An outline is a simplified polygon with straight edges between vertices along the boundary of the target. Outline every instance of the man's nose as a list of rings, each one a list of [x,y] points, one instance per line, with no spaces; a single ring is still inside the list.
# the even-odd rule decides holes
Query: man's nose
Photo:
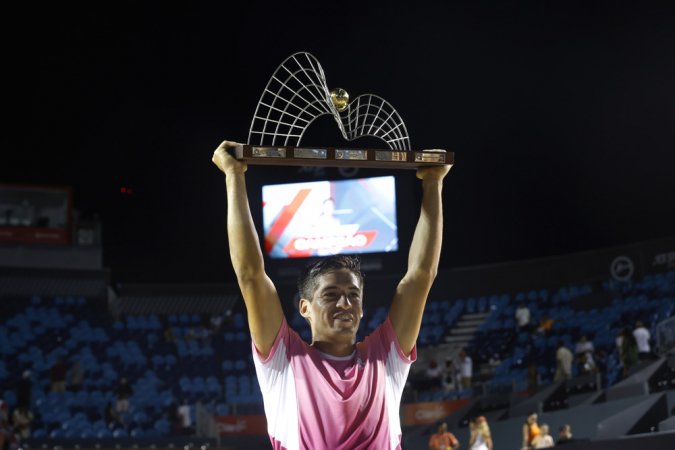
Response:
[[[351,307],[351,303],[349,300],[347,295],[342,295],[337,303],[337,306],[343,308],[347,309],[347,308]]]

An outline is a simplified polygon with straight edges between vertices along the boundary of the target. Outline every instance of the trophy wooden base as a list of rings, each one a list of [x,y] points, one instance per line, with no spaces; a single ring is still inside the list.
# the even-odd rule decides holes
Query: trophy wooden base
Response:
[[[251,145],[240,145],[227,150],[237,159],[255,165],[319,166],[336,167],[380,168],[395,169],[416,169],[421,167],[445,165],[453,166],[454,162],[454,152],[422,151],[406,151],[363,149],[353,149],[330,147],[257,146]]]

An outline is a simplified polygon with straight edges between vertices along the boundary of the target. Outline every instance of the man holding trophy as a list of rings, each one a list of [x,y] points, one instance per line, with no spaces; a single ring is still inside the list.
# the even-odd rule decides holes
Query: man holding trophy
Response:
[[[422,180],[424,191],[420,218],[411,244],[407,271],[394,294],[388,318],[362,342],[356,343],[356,334],[362,317],[364,282],[358,259],[345,255],[329,256],[310,266],[301,274],[298,284],[301,299],[299,305],[300,313],[310,322],[313,344],[306,344],[286,323],[276,288],[265,272],[262,252],[250,212],[245,182],[246,162],[236,159],[231,153],[242,144],[224,141],[214,153],[213,161],[226,175],[228,207],[227,225],[230,254],[247,309],[256,370],[263,396],[269,434],[274,449],[306,450],[401,449],[401,429],[399,417],[400,400],[411,363],[416,360],[416,345],[427,296],[437,273],[442,241],[442,185],[451,165],[438,164],[417,168],[417,177]]]

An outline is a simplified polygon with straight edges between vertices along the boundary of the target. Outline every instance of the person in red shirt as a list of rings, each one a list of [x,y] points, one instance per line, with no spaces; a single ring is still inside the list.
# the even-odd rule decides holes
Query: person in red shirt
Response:
[[[460,445],[458,441],[452,433],[447,432],[447,423],[441,423],[438,428],[438,432],[432,435],[430,439],[429,446],[429,450],[456,450]]]

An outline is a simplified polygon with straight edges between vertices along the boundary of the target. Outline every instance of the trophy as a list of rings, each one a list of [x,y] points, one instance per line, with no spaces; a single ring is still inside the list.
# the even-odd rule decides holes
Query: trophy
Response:
[[[249,164],[276,165],[414,169],[426,166],[454,164],[454,153],[433,151],[412,151],[407,130],[400,116],[390,103],[378,96],[371,94],[360,95],[350,102],[348,93],[340,88],[329,90],[323,70],[317,59],[309,53],[301,52],[289,56],[275,71],[264,90],[256,109],[249,132],[248,144],[234,147],[229,150],[234,157]],[[364,136],[378,137],[388,145],[389,149],[368,149],[333,147],[301,147],[300,143],[306,130],[316,118],[323,115],[332,115],[345,139],[351,141]]]

